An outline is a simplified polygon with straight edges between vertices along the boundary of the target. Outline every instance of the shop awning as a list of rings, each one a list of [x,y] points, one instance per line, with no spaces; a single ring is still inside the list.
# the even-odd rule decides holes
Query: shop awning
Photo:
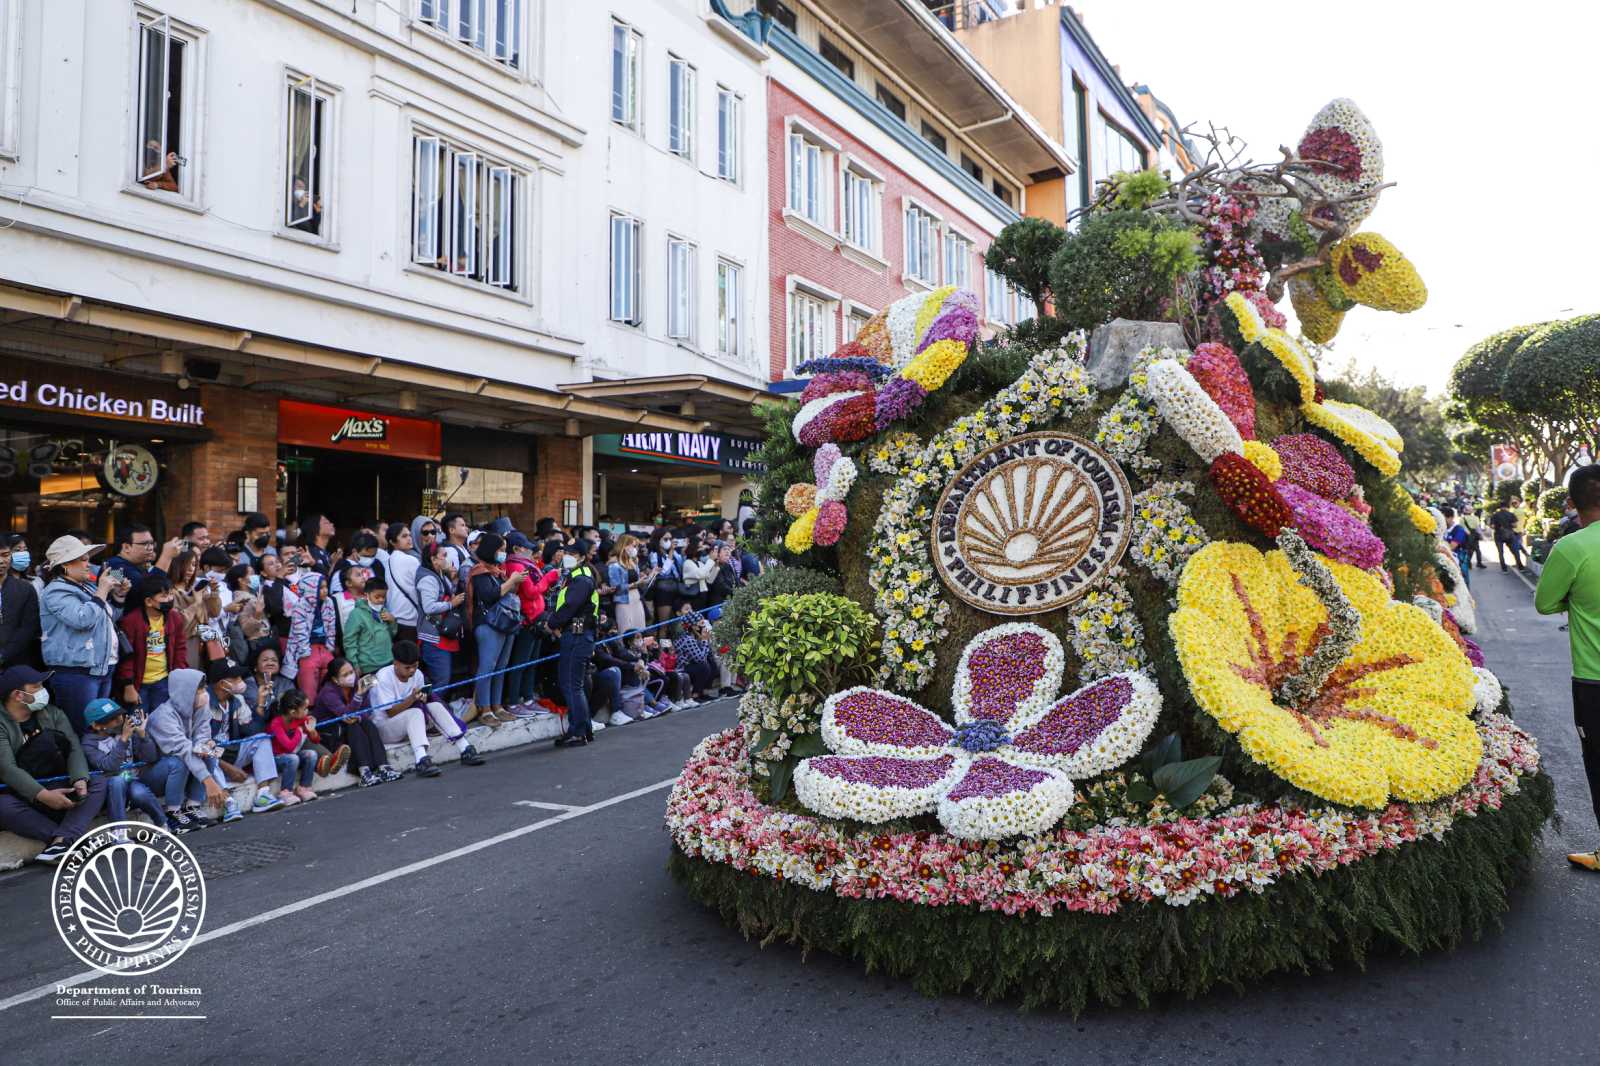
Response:
[[[712,429],[738,434],[759,434],[764,425],[753,408],[756,402],[772,395],[763,389],[728,382],[702,375],[671,375],[667,376],[639,377],[563,384],[557,387],[564,393],[597,401],[608,401],[630,407],[644,408],[656,413],[703,420]]]
[[[83,299],[77,296],[0,284],[0,352],[57,358],[172,379],[194,378],[317,401],[374,406],[488,427],[527,432],[555,432],[573,436],[651,430],[698,433],[710,427],[705,419],[652,408],[456,372],[444,367],[426,367],[371,355],[306,345],[294,341]],[[195,371],[196,364],[206,364],[206,374]]]

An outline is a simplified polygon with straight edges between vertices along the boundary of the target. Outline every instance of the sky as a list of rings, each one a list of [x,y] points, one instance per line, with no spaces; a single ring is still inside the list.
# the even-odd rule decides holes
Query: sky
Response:
[[[1593,181],[1600,168],[1600,137],[1592,130],[1600,95],[1600,5],[1584,0],[1523,0],[1517,3],[1445,3],[1438,0],[1342,0],[1337,4],[1239,2],[1235,0],[1075,0],[1074,7],[1125,83],[1147,83],[1184,124],[1215,122],[1243,138],[1258,162],[1278,157],[1279,144],[1293,146],[1319,107],[1337,96],[1354,99],[1375,127],[1384,145],[1386,190],[1362,228],[1388,237],[1416,265],[1430,291],[1426,306],[1406,316],[1357,306],[1349,312],[1323,369],[1337,371],[1351,360],[1404,384],[1445,391],[1451,366],[1470,344],[1507,326],[1600,311],[1600,236]]]

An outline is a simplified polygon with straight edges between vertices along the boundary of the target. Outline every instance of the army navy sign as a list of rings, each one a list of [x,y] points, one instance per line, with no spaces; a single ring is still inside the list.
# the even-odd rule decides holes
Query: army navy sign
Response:
[[[946,586],[961,599],[985,612],[1012,615],[1036,614],[1063,607],[1082,596],[1122,557],[1131,535],[1131,493],[1125,476],[1113,458],[1092,444],[1069,434],[1045,432],[1024,435],[983,451],[953,478],[939,500],[932,533],[934,562]]]

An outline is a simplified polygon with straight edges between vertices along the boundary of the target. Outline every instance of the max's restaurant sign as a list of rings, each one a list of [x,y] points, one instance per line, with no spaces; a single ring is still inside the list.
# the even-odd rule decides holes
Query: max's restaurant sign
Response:
[[[12,408],[148,424],[202,428],[206,426],[204,409],[196,394],[184,392],[160,382],[120,376],[88,368],[55,365],[8,357],[0,367],[0,409]]]
[[[441,426],[435,421],[287,400],[279,400],[278,439],[281,443],[439,462],[441,453]]]

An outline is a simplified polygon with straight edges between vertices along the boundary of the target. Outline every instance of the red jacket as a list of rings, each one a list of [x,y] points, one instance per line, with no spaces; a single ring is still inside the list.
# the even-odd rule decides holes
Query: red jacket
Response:
[[[116,683],[142,685],[144,675],[149,624],[146,612],[142,607],[125,614],[119,623],[121,629],[127,636],[132,647],[132,651],[120,658],[115,673]],[[182,619],[178,611],[174,609],[167,612],[164,624],[169,675],[174,670],[188,667],[186,638]]]
[[[524,624],[530,624],[538,619],[545,610],[545,594],[559,582],[561,575],[559,568],[553,567],[541,574],[533,559],[513,556],[503,565],[508,574],[526,570],[530,576],[517,588]]]

